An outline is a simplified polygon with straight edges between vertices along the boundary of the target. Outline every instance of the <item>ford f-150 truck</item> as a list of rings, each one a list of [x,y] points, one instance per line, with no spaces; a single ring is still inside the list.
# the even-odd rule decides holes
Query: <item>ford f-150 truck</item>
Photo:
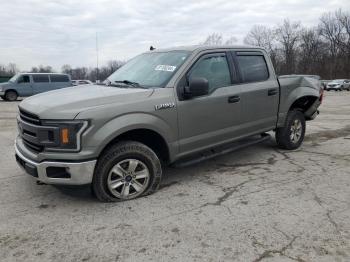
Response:
[[[318,113],[318,108],[322,101],[323,92],[319,80],[297,75],[277,77],[270,59],[265,50],[260,48],[240,46],[216,47],[190,46],[146,52],[132,59],[105,80],[103,84],[69,88],[52,91],[25,99],[19,106],[18,124],[19,134],[15,142],[16,161],[25,171],[43,183],[73,185],[90,184],[96,197],[102,201],[118,201],[131,199],[155,192],[160,185],[162,174],[162,167],[173,164],[184,163],[206,158],[265,139],[268,131],[274,131],[278,146],[287,150],[293,150],[300,146],[304,138],[306,120],[313,120]]]

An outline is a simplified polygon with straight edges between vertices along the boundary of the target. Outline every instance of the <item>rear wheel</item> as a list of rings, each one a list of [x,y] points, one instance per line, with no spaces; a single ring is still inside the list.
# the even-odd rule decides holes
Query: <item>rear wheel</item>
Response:
[[[277,129],[276,132],[276,141],[279,147],[285,149],[292,150],[298,148],[302,143],[304,139],[306,126],[305,122],[305,118],[302,112],[295,109],[290,111],[289,110],[286,121],[285,126]]]
[[[142,143],[130,141],[126,141],[115,144],[103,154],[98,161],[95,171],[92,186],[94,194],[100,201],[109,202],[128,200],[153,193],[158,189],[161,179],[162,171],[160,162],[156,154],[148,147]]]
[[[18,97],[18,94],[14,91],[10,90],[6,92],[5,95],[5,100],[10,101],[16,101]]]

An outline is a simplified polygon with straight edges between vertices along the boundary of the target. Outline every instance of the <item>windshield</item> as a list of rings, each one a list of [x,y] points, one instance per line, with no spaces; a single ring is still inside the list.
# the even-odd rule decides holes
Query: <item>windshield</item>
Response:
[[[336,79],[338,80],[334,80],[331,82],[336,83],[340,84],[344,82],[344,80]]]
[[[7,81],[9,82],[11,82],[15,83],[17,79],[20,75],[21,74],[17,74],[15,75],[11,78]]]
[[[187,58],[191,52],[183,51],[171,51],[169,52],[160,52],[148,53],[142,54],[134,58],[128,62],[123,66],[106,79],[112,83],[120,83],[124,81],[136,83],[143,87],[164,87],[177,70],[184,62]]]

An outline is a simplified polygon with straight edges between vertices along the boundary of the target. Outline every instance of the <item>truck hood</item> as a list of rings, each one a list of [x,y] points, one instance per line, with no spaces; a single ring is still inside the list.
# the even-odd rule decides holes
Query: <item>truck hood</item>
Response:
[[[112,103],[118,103],[122,104],[135,103],[152,95],[154,89],[129,88],[121,88],[109,86],[95,85],[84,85],[66,88],[65,88],[39,94],[25,99],[19,104],[19,108],[36,115],[42,119],[59,119],[70,120],[75,118],[82,111]]]
[[[10,84],[10,82],[2,82],[4,83],[0,83],[0,87],[8,87]]]

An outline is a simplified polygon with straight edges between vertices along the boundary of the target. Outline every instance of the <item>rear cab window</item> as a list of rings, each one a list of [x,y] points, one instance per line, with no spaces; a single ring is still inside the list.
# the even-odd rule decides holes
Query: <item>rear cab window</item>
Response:
[[[241,75],[242,81],[244,83],[256,82],[265,81],[269,79],[269,73],[266,61],[265,60],[263,53],[259,52],[236,52],[236,58]]]

